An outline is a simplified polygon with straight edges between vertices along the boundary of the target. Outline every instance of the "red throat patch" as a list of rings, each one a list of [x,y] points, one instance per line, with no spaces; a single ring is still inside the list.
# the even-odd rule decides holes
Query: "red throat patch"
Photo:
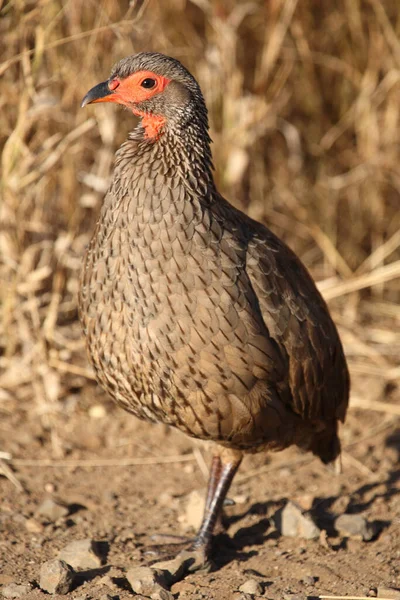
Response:
[[[145,138],[150,139],[157,140],[160,136],[163,128],[166,122],[166,118],[160,115],[156,115],[134,112],[136,114],[142,117],[142,124],[145,130]]]

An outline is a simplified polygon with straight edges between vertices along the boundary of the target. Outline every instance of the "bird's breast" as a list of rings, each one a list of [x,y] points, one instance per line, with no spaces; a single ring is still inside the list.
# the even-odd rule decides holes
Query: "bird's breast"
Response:
[[[118,402],[139,416],[173,424],[198,437],[219,438],[230,435],[233,401],[250,393],[259,379],[270,370],[270,377],[279,362],[273,355],[275,351],[268,338],[262,318],[250,307],[240,283],[245,266],[244,249],[201,203],[187,199],[185,205],[170,203],[168,211],[160,202],[153,205],[154,211],[133,210],[126,198],[115,212],[115,206],[103,212],[88,251],[83,272],[80,298],[81,316],[87,338],[90,357],[100,382]],[[236,412],[248,428],[252,422],[251,410]],[[224,433],[221,429],[223,422],[230,423]]]

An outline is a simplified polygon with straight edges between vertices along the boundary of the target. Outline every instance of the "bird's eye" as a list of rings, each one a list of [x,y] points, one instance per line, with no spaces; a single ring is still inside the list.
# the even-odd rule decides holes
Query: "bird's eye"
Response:
[[[150,78],[146,78],[141,82],[141,86],[146,89],[151,89],[155,87],[157,82],[156,81],[155,79]]]

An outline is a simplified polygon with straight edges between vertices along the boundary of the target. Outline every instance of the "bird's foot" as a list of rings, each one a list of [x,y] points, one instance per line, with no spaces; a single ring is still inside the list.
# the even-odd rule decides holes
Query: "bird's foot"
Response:
[[[144,556],[148,561],[148,565],[154,568],[164,569],[176,575],[178,580],[182,578],[187,574],[198,570],[211,571],[211,562],[209,554],[209,545],[196,538],[192,539],[181,536],[167,535],[158,534],[152,537],[152,541],[159,542],[147,548],[144,552]]]

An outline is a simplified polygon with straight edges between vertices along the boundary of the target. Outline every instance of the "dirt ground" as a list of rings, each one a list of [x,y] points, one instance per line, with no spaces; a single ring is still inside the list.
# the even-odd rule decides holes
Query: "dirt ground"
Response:
[[[12,455],[13,461],[2,461],[10,466],[15,477],[0,477],[0,585],[31,582],[33,588],[24,598],[34,600],[46,597],[38,585],[41,563],[57,557],[58,551],[72,541],[87,538],[102,542],[107,552],[103,567],[82,574],[73,591],[63,597],[84,600],[100,598],[127,599],[133,595],[124,575],[127,569],[147,562],[143,552],[151,543],[151,535],[156,533],[191,534],[186,517],[189,494],[195,489],[204,490],[208,451],[177,432],[162,427],[140,422],[112,405],[94,383],[89,382],[83,391],[67,398],[57,414],[50,417],[8,402],[3,404],[0,426],[0,449]],[[343,474],[335,476],[314,458],[292,449],[272,456],[247,456],[228,495],[236,503],[225,508],[226,534],[218,535],[214,545],[214,567],[211,572],[191,574],[171,587],[175,598],[205,599],[250,598],[238,590],[249,578],[261,583],[262,598],[277,600],[299,594],[312,598],[324,595],[374,596],[377,588],[400,588],[400,487],[398,462],[400,445],[399,417],[358,409],[350,409],[347,424],[342,428],[343,451]],[[319,540],[305,540],[280,536],[269,519],[289,499],[295,500],[312,515],[319,527],[326,532]],[[377,536],[369,542],[341,535],[333,528],[334,517],[346,512],[362,514],[377,527]],[[39,507],[46,497],[58,498],[68,505],[69,514],[53,522],[36,514]],[[373,383],[365,377],[353,380],[353,386],[359,394]],[[387,402],[394,402],[398,393],[395,388],[387,391]]]

